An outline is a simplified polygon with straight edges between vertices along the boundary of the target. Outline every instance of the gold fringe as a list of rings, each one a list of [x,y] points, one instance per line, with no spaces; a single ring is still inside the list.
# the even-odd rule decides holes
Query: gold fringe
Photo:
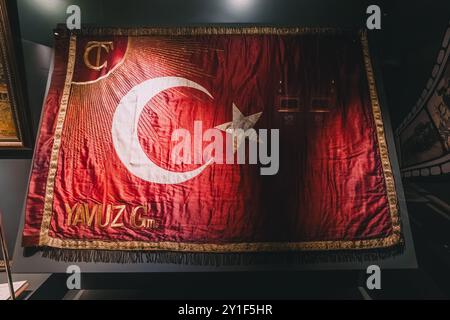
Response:
[[[111,251],[99,249],[90,249],[84,250],[51,248],[47,247],[42,249],[42,256],[51,260],[69,262],[81,262],[90,263],[94,262],[127,264],[132,263],[165,263],[191,265],[214,266],[239,265],[278,264],[282,265],[301,264],[303,265],[317,263],[350,263],[354,262],[365,263],[372,261],[377,261],[401,254],[405,248],[401,246],[385,248],[356,251],[333,251],[329,252],[321,251],[311,251],[305,252],[301,251],[291,252],[259,252],[241,253],[231,252],[227,253],[158,251],[125,251],[121,250]]]
[[[96,27],[83,26],[80,30],[69,31],[65,25],[59,25],[55,31],[61,36],[66,36],[72,33],[82,36],[175,36],[198,35],[287,35],[310,34],[334,34],[341,33],[342,29],[333,28],[311,27],[281,27],[259,26],[244,27],[228,26],[202,26],[180,27],[152,27],[130,28]]]

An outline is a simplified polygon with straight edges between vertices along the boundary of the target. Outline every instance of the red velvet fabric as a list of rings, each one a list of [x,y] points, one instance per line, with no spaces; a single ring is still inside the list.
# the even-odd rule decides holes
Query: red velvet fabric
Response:
[[[271,242],[275,243],[360,240],[388,237],[393,231],[360,41],[356,35],[205,35],[168,37],[164,36],[99,38],[114,42],[114,50],[107,54],[103,52],[100,60],[109,59],[108,68],[97,71],[87,68],[83,61],[83,51],[88,41],[100,41],[95,37],[78,37],[74,82],[80,82],[99,79],[92,83],[72,84],[58,155],[51,219],[48,234],[51,238],[87,241],[94,240],[131,242],[135,241],[216,244]],[[147,104],[138,123],[140,144],[148,157],[163,168],[175,171],[192,170],[200,165],[175,165],[169,160],[173,145],[169,137],[175,128],[185,128],[192,132],[194,120],[202,120],[204,130],[231,121],[233,102],[245,116],[263,112],[253,128],[280,129],[280,171],[274,176],[260,176],[260,164],[212,164],[196,177],[186,182],[173,185],[150,183],[130,173],[119,159],[112,142],[112,118],[121,98],[135,86],[148,79],[164,76],[178,76],[197,82],[210,92],[213,99],[195,89],[183,87],[165,90]],[[24,246],[39,245],[50,156],[65,77],[68,53],[68,38],[57,39],[55,46],[55,66],[39,132],[26,204],[26,219],[23,235]],[[116,226],[99,227],[94,221],[90,227],[84,220],[68,225],[67,205],[73,209],[76,204],[87,205],[88,211],[98,204],[105,222],[107,205],[126,206]],[[146,207],[139,213],[155,221],[153,228],[138,228],[132,225],[131,211],[138,206]],[[284,95],[298,99],[299,112],[279,112],[280,100]],[[316,101],[320,101],[329,112],[317,112]]]

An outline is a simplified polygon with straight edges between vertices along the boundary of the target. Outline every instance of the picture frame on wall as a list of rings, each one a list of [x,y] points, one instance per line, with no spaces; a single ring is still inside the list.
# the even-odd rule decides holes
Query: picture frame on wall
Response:
[[[5,0],[0,0],[0,157],[26,156],[31,154],[31,138],[30,129],[28,125],[26,102],[23,85],[21,80],[18,62],[20,55],[20,51],[13,36],[11,22]]]

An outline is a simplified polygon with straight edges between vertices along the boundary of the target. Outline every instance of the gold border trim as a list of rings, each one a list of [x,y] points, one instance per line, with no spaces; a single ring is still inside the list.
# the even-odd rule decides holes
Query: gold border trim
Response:
[[[366,30],[360,33],[363,55],[367,77],[375,127],[378,143],[385,183],[391,217],[392,227],[392,234],[388,237],[392,237],[397,243],[401,242],[401,226],[398,207],[398,198],[396,190],[395,181],[389,156],[389,149],[388,149],[384,126],[374,74],[371,60],[367,34]]]
[[[53,144],[50,158],[49,169],[45,192],[45,198],[43,215],[41,225],[39,241],[39,245],[46,245],[50,242],[50,238],[48,234],[51,219],[53,210],[54,186],[61,142],[62,131],[64,123],[71,90],[71,84],[73,76],[76,57],[76,35],[71,35],[69,42],[68,59],[64,86],[57,118]]]
[[[387,194],[392,226],[392,234],[383,238],[345,241],[333,240],[329,241],[283,242],[228,243],[224,244],[163,242],[125,241],[79,240],[54,238],[48,235],[52,211],[54,182],[56,173],[62,129],[67,108],[71,85],[71,79],[73,75],[76,45],[76,36],[71,36],[66,80],[55,132],[55,138],[52,150],[50,166],[46,189],[44,212],[40,236],[39,245],[67,249],[92,249],[115,250],[178,251],[195,252],[258,252],[303,250],[308,251],[331,250],[356,250],[382,248],[394,246],[402,242],[395,184],[388,152],[380,106],[370,56],[366,32],[361,32],[361,38],[362,50],[367,77],[372,108]],[[232,28],[228,31],[228,28],[206,28],[210,30],[216,30],[215,34],[264,34],[265,27],[258,31],[257,28],[245,28],[239,33],[234,33],[240,29]],[[294,34],[293,30],[304,30],[304,28],[289,28],[289,33],[285,33],[285,28],[281,28],[279,34]],[[152,33],[146,33],[150,29],[145,29],[144,35],[156,35]],[[217,29],[229,32],[219,33]],[[277,29],[271,28],[272,32]]]
[[[83,240],[77,240],[63,239],[48,237],[47,246],[65,249],[88,249],[111,250],[128,250],[165,251],[208,252],[213,253],[240,252],[259,252],[292,251],[301,250],[308,251],[331,250],[359,250],[389,247],[398,243],[395,237],[390,237],[362,240],[340,241],[333,240],[329,241],[293,242],[250,242],[220,244],[204,243],[170,242],[121,241]]]

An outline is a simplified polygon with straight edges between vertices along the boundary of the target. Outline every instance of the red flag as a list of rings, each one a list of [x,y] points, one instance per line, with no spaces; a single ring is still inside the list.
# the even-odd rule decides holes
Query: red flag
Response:
[[[111,30],[102,35],[58,36],[55,45],[55,65],[36,147],[26,207],[26,222],[23,234],[23,245],[79,249],[156,250],[227,252],[380,248],[396,245],[401,240],[394,184],[366,39],[347,34],[305,33],[295,29],[244,29],[232,29],[192,29],[158,31],[141,29],[127,37]],[[231,161],[217,159],[218,150],[231,151]],[[245,163],[237,163],[239,150],[243,150]],[[258,152],[252,161],[251,141]]]

